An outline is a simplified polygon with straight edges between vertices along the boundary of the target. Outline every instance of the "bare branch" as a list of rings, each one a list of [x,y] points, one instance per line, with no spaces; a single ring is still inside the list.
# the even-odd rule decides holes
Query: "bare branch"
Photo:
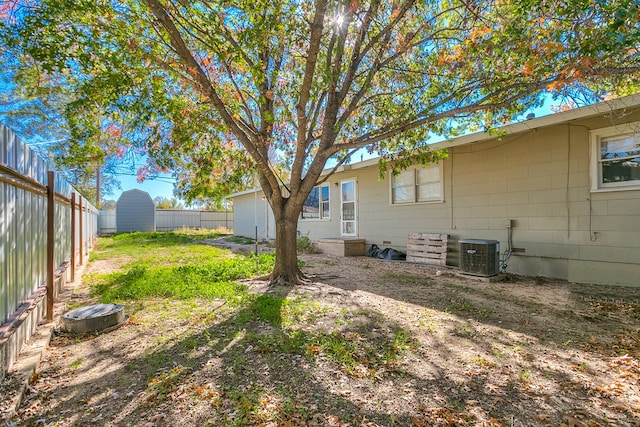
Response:
[[[301,180],[303,166],[305,161],[304,156],[305,152],[304,133],[307,123],[307,106],[313,81],[323,33],[324,21],[328,0],[317,0],[314,20],[311,29],[310,40],[303,80],[300,89],[300,96],[296,108],[297,112],[298,130],[299,128],[297,143],[296,152],[291,175],[292,191],[298,191],[298,184]]]
[[[261,165],[261,170],[270,171],[268,161],[249,137],[238,125],[222,101],[207,75],[196,60],[183,39],[178,29],[158,0],[144,0],[147,5],[151,10],[156,18],[158,23],[165,29],[169,36],[174,50],[184,62],[190,74],[193,73],[200,91],[210,99],[214,107],[225,123],[236,136],[247,150],[251,153],[257,163]],[[265,173],[264,177],[274,188],[278,188],[278,183],[272,171],[269,175]]]
[[[506,89],[499,90],[469,105],[455,108],[439,113],[431,113],[431,109],[422,112],[416,115],[413,119],[409,119],[396,123],[390,123],[374,132],[367,133],[347,143],[339,144],[334,145],[327,150],[330,156],[340,151],[357,149],[391,138],[415,128],[449,118],[460,117],[467,114],[482,111],[490,111],[506,107],[513,104],[514,102],[540,90],[548,85],[550,81],[544,81],[530,86],[525,90],[503,100],[499,102],[484,102],[495,97],[500,93],[506,91]]]

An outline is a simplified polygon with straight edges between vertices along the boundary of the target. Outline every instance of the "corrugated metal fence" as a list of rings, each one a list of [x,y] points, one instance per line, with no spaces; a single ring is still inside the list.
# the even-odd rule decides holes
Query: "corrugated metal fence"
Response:
[[[203,211],[195,210],[156,210],[156,231],[169,231],[184,228],[191,228],[214,229],[224,227],[229,229],[233,228],[233,212],[227,212]]]
[[[8,338],[32,311],[42,311],[31,321],[33,330],[44,315],[44,301],[48,310],[53,307],[53,299],[66,280],[68,273],[73,277],[75,265],[82,262],[82,258],[93,244],[97,231],[97,210],[81,196],[75,193],[71,185],[49,169],[49,165],[38,156],[9,129],[0,124],[0,351],[0,379],[15,355],[7,353],[6,345]],[[22,339],[27,339],[32,334],[21,332]],[[47,319],[54,314],[46,311]],[[13,347],[22,345],[14,343]]]
[[[98,230],[99,234],[109,234],[116,233],[116,210],[100,210],[98,218]]]
[[[193,210],[156,210],[156,231],[170,231],[183,228],[214,229],[223,227],[229,229],[233,229],[233,212],[222,211],[224,212]],[[99,225],[99,233],[104,234],[116,233],[116,211],[112,210],[100,210],[98,223]]]

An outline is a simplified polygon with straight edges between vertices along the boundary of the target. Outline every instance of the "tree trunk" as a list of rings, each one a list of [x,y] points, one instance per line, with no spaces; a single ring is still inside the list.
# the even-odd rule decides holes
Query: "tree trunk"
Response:
[[[271,276],[271,285],[282,285],[289,286],[301,283],[306,279],[298,267],[297,258],[297,225],[300,212],[288,205],[288,208],[274,209],[274,213],[276,229],[276,256],[274,269]]]

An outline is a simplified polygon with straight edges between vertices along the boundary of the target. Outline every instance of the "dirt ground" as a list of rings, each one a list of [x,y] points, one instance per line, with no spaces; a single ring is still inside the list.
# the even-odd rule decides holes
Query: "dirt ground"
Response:
[[[504,281],[488,283],[460,276],[450,269],[360,257],[346,258],[304,254],[304,271],[313,278],[313,284],[277,291],[291,298],[303,298],[314,303],[314,316],[300,329],[302,334],[324,329],[353,341],[354,349],[368,340],[385,339],[406,330],[411,344],[398,360],[375,364],[366,360],[347,369],[310,348],[309,354],[301,355],[260,346],[260,339],[276,332],[272,326],[253,322],[236,327],[240,313],[227,312],[215,303],[152,301],[126,308],[132,315],[130,321],[119,329],[104,334],[76,337],[57,332],[18,413],[7,425],[199,426],[204,425],[322,426],[568,426],[640,426],[640,288],[583,285],[508,275]],[[73,304],[91,303],[86,286],[75,290]],[[112,266],[102,261],[89,265],[89,271],[108,271]],[[254,292],[267,292],[265,282],[248,282]],[[193,304],[190,316],[171,315],[185,310],[183,304]],[[8,379],[0,393],[11,393]],[[162,305],[162,316],[153,304]]]

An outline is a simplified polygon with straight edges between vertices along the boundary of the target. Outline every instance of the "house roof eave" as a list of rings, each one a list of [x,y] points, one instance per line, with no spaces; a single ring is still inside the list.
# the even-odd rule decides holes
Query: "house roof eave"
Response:
[[[494,132],[478,132],[434,143],[429,145],[430,149],[435,150],[450,148],[494,139],[504,136],[543,128],[608,113],[626,108],[640,107],[640,93],[622,97],[616,98],[591,105],[548,115],[496,128]],[[370,167],[378,163],[379,158],[374,158],[356,163],[344,165],[337,168],[335,173],[342,172]],[[263,191],[259,188],[234,193],[223,198],[230,199],[240,196]],[[334,168],[325,168],[320,176],[326,176]]]
[[[495,132],[478,132],[447,140],[438,142],[430,145],[431,149],[441,149],[454,147],[498,138],[502,136],[529,131],[570,122],[570,121],[577,120],[608,113],[625,108],[640,107],[640,93],[622,97],[616,98],[591,105],[531,119],[513,124],[503,126],[495,129]]]

